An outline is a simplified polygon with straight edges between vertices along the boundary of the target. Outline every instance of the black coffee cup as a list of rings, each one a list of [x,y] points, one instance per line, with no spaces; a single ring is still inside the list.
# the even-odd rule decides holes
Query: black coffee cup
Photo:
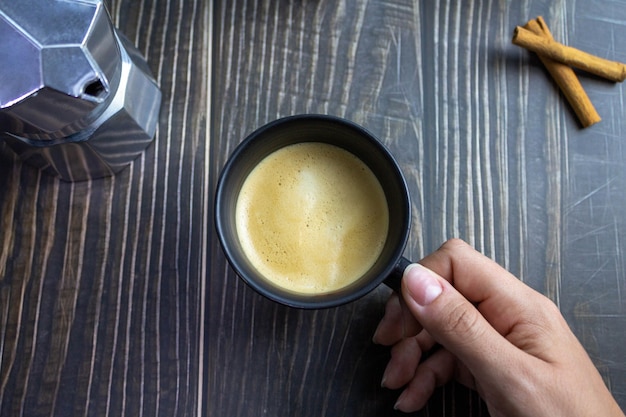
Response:
[[[409,194],[403,174],[393,156],[375,136],[359,125],[341,118],[325,115],[304,114],[288,117],[271,122],[250,134],[234,151],[222,170],[217,187],[215,202],[215,222],[219,240],[231,266],[248,285],[271,300],[293,307],[311,309],[333,307],[353,301],[367,294],[383,282],[394,290],[399,290],[402,274],[410,262],[402,256],[408,238],[411,222],[411,214]],[[348,286],[336,291],[317,295],[292,292],[276,285],[263,277],[248,260],[239,241],[236,226],[236,205],[241,188],[250,173],[266,156],[283,147],[302,142],[322,142],[340,147],[355,155],[371,169],[383,188],[389,212],[389,225],[387,237],[381,253],[371,268],[360,278]]]

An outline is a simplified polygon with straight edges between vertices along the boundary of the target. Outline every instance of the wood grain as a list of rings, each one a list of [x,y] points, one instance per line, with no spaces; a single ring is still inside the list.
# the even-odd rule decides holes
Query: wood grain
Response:
[[[0,184],[2,229],[0,233],[0,416],[85,415],[195,415],[199,406],[199,394],[203,283],[205,211],[207,95],[209,80],[207,31],[210,27],[208,5],[198,1],[179,3],[165,1],[147,2],[112,1],[107,5],[115,23],[142,51],[162,88],[163,96],[159,127],[154,143],[132,165],[114,178],[67,184],[22,164],[2,146]]]
[[[607,114],[604,124],[587,132],[579,130],[575,117],[537,59],[510,45],[513,28],[536,15],[545,15],[559,40],[592,43],[596,49],[626,30],[624,18],[610,20],[610,33],[597,34],[589,30],[589,19],[609,19],[620,7],[617,2],[600,11],[567,1],[551,5],[509,4],[494,1],[440,2],[329,0],[318,2],[280,2],[239,0],[215,5],[214,124],[211,151],[213,185],[228,154],[250,131],[278,117],[299,113],[329,113],[354,120],[377,134],[398,158],[411,189],[414,219],[406,256],[417,260],[451,237],[462,237],[555,301],[592,355],[620,403],[624,405],[624,350],[618,346],[618,323],[624,323],[624,267],[622,251],[624,214],[616,214],[624,204],[624,193],[615,187],[624,181],[624,149],[618,138],[624,122]],[[211,329],[208,350],[208,391],[210,415],[391,415],[397,393],[378,388],[389,351],[369,343],[389,291],[382,288],[354,304],[326,311],[296,311],[268,302],[243,285],[226,264],[218,244],[212,240],[208,313]],[[440,389],[421,415],[487,415],[478,397],[453,384]],[[593,79],[583,80],[592,97],[603,97],[622,110],[622,87],[612,87]],[[582,183],[602,185],[589,195],[613,216],[602,221],[593,210],[580,210]],[[589,231],[597,243],[593,249],[578,231],[576,223],[590,221],[597,226]],[[599,51],[617,60],[619,47]],[[584,269],[576,258],[582,251],[588,255]],[[611,318],[597,318],[598,310],[610,310]],[[607,327],[593,329],[590,321]]]
[[[619,62],[626,58],[618,40],[626,37],[626,5],[623,0],[603,3],[572,1],[511,3],[491,0],[420,2],[409,0],[320,0],[148,1],[110,0],[108,4],[113,20],[146,56],[164,95],[155,143],[127,169],[113,178],[73,184],[59,181],[23,164],[0,142],[0,416],[84,415],[181,416],[337,416],[402,415],[391,411],[399,392],[379,388],[390,350],[370,342],[391,290],[381,287],[357,302],[329,310],[301,311],[274,304],[247,288],[228,266],[214,233],[212,199],[219,172],[234,147],[252,130],[279,117],[299,113],[326,113],[349,118],[373,132],[396,156],[408,181],[413,203],[413,225],[405,255],[415,261],[439,246],[448,237],[462,237],[556,302],[590,354],[621,406],[626,408],[626,302],[626,164],[624,87],[581,76],[581,80],[603,121],[584,132],[536,57],[510,44],[513,28],[535,16],[544,15],[556,40]],[[414,415],[487,416],[487,410],[476,394],[452,382],[437,390],[425,410]]]

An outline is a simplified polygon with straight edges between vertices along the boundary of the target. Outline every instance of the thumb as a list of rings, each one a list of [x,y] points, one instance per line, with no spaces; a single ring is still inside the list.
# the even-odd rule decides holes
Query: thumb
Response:
[[[503,377],[502,373],[517,356],[518,350],[496,331],[474,306],[446,280],[427,268],[419,264],[412,264],[405,270],[402,282],[402,295],[409,309],[427,332],[440,344],[459,359],[477,379]]]

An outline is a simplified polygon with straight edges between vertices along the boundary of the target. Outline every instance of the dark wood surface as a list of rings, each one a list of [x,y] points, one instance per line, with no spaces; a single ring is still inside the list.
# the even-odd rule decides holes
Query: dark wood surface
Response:
[[[626,407],[626,132],[624,86],[581,74],[581,81],[604,121],[584,131],[537,58],[510,44],[513,28],[538,15],[544,16],[557,40],[613,60],[626,61],[626,2],[446,2],[305,0],[185,2],[112,0],[108,4],[115,23],[147,57],[164,94],[156,141],[139,159],[115,178],[73,184],[61,182],[23,164],[0,143],[0,416],[54,415],[365,416],[391,415],[397,393],[379,387],[389,351],[370,342],[390,291],[383,286],[357,302],[329,310],[301,311],[277,305],[248,289],[228,266],[213,230],[212,196],[219,172],[230,152],[250,131],[278,117],[299,113],[327,113],[352,119],[377,134],[397,157],[412,193],[413,223],[406,256],[416,261],[450,237],[462,237],[557,303],[622,407]],[[438,391],[421,415],[488,415],[477,395],[451,383]]]
[[[210,10],[202,1],[112,1],[107,3],[114,22],[137,46],[145,56],[162,89],[163,99],[155,142],[130,167],[113,178],[77,183],[66,183],[38,172],[3,149],[0,165],[0,413],[2,417],[25,416],[176,416],[195,415],[200,403],[198,394],[201,375],[203,304],[206,262],[204,241],[208,238],[206,208],[210,199],[206,185],[207,114]]]

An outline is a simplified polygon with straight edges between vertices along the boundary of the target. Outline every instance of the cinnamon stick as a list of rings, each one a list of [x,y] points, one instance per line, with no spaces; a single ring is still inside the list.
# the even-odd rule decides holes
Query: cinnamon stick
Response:
[[[575,113],[582,126],[586,128],[602,120],[594,107],[575,73],[570,67],[553,60],[543,55],[539,54],[539,58],[559,87]],[[547,25],[540,15],[536,20],[531,20],[523,27],[536,35],[548,40],[553,41],[552,35]]]
[[[517,45],[561,63],[569,65],[599,76],[615,82],[623,82],[626,78],[626,65],[622,63],[604,59],[585,52],[572,47],[566,46],[553,40],[535,34],[529,30],[518,26],[515,30],[513,38],[513,43]]]

